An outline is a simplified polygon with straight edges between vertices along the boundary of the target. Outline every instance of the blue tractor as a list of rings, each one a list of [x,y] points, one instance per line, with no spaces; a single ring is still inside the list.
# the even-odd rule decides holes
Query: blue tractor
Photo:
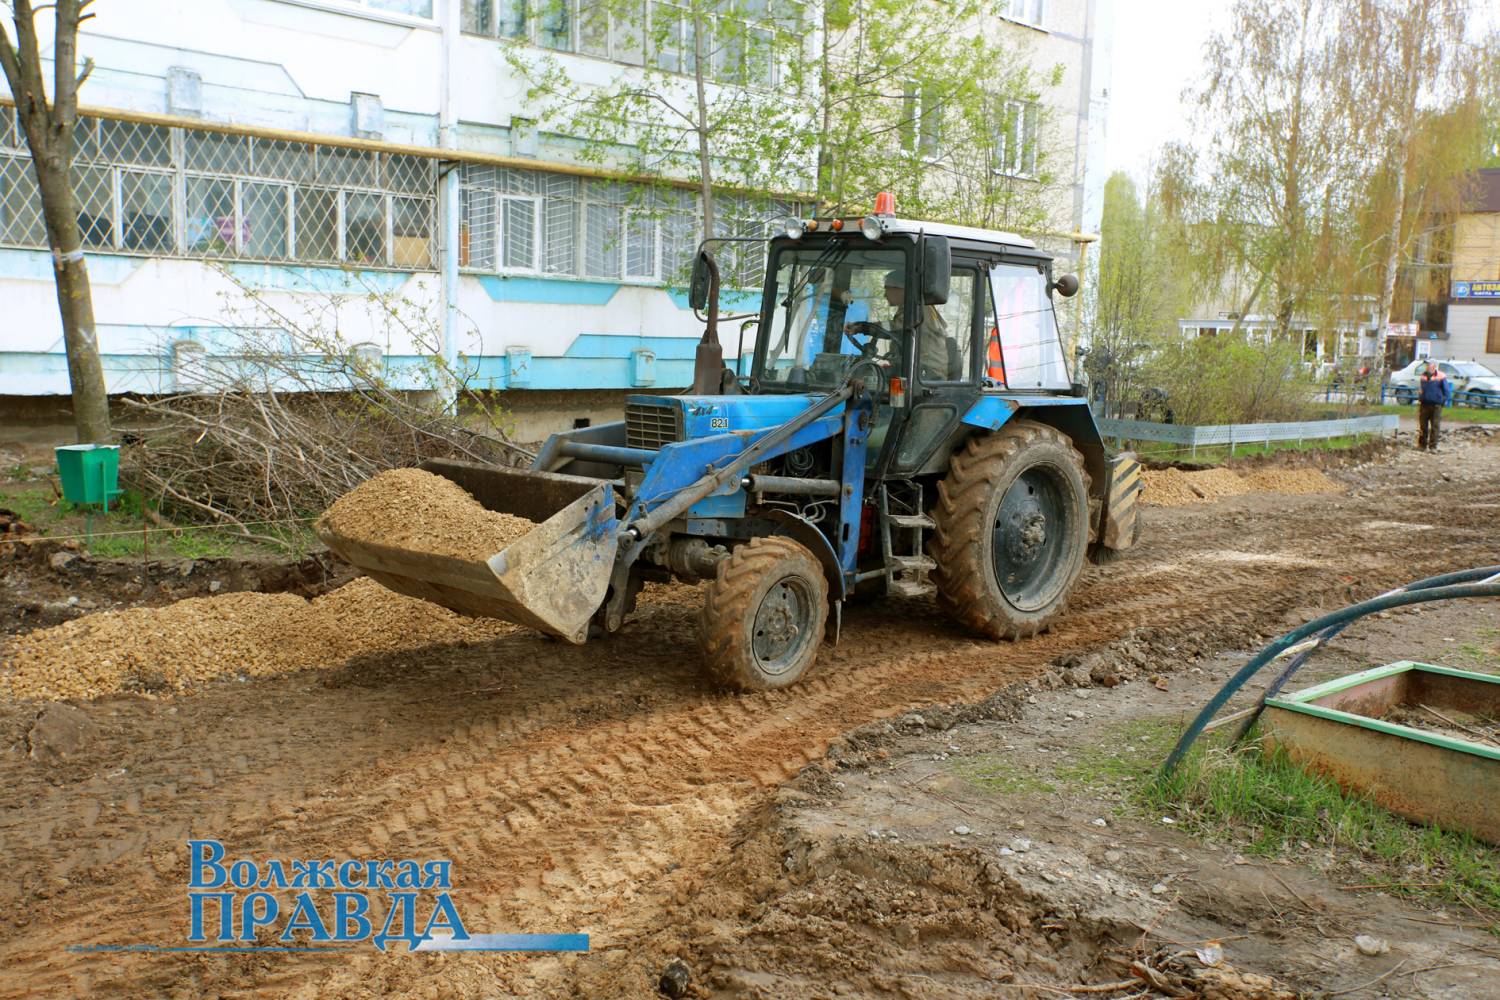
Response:
[[[956,625],[992,639],[1022,639],[1046,629],[1062,614],[1087,559],[1103,560],[1135,544],[1140,470],[1131,454],[1109,455],[1079,386],[1071,381],[1053,310],[1053,296],[1075,294],[1077,278],[1052,275],[1052,259],[1031,241],[1007,233],[904,220],[885,212],[861,219],[793,220],[770,241],[759,316],[744,322],[734,368],[725,367],[718,337],[718,277],[712,254],[700,249],[689,298],[706,319],[692,390],[682,395],[632,395],[622,421],[552,435],[528,470],[435,460],[424,467],[462,485],[484,506],[537,521],[535,529],[485,561],[446,560],[326,535],[329,545],[392,589],[466,613],[510,619],[578,644],[621,628],[646,581],[705,582],[700,624],[703,666],[717,683],[747,691],[786,687],[807,673],[829,631],[837,638],[844,602],[871,597],[932,595]]]

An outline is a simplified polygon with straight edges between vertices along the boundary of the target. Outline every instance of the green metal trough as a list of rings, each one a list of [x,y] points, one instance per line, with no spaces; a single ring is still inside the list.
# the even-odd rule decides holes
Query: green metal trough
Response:
[[[1291,695],[1267,700],[1263,724],[1268,741],[1283,748],[1293,760],[1335,779],[1345,790],[1366,795],[1385,808],[1413,820],[1453,830],[1463,830],[1489,843],[1500,844],[1500,746],[1475,730],[1472,740],[1384,720],[1392,710],[1404,705],[1430,715],[1436,725],[1453,712],[1500,719],[1500,677],[1403,660],[1333,680]],[[1462,731],[1462,725],[1444,727]]]

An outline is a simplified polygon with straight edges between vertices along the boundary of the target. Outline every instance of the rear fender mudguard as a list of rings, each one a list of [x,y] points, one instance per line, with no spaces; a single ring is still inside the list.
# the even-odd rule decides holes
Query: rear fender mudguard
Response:
[[[1108,483],[1107,455],[1104,442],[1085,399],[1071,396],[1009,396],[986,394],[963,416],[963,424],[995,432],[1011,420],[1026,419],[1054,427],[1066,434],[1083,456],[1090,481],[1090,494],[1095,497],[1104,497]]]

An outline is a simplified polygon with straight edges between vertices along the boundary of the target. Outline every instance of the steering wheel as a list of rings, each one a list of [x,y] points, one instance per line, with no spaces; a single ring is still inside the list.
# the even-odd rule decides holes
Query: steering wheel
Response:
[[[862,358],[869,359],[877,359],[876,342],[881,338],[891,339],[891,334],[881,324],[861,321],[847,326],[844,331],[844,337],[859,350]],[[867,336],[867,342],[861,343],[854,338],[856,333],[862,333]],[[858,326],[858,330],[849,328]]]

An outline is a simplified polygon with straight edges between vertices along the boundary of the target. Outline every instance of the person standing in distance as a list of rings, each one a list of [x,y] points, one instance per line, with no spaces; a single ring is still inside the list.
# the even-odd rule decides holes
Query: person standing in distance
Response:
[[[1439,439],[1442,409],[1451,403],[1453,393],[1452,384],[1433,361],[1428,361],[1420,376],[1418,424],[1419,429],[1417,446],[1419,450],[1436,451]]]

